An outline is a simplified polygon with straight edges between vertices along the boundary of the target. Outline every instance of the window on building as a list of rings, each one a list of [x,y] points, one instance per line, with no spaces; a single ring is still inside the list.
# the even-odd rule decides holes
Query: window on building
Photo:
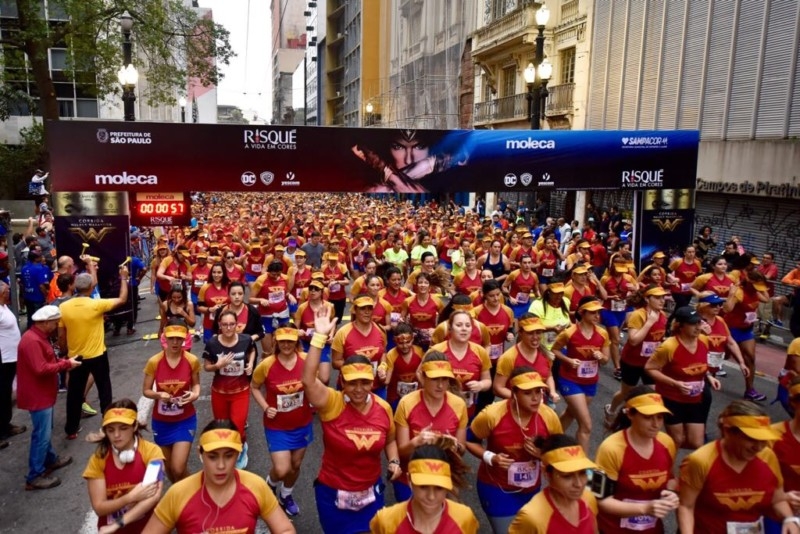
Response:
[[[516,74],[517,70],[515,64],[507,67],[503,68],[503,91],[501,96],[505,97],[508,96],[513,96],[516,92]]]
[[[575,67],[576,52],[574,47],[560,51],[560,61],[561,71],[560,82],[563,84],[569,84],[574,83]]]
[[[54,71],[62,71],[67,69],[67,50],[63,49],[58,49],[54,48],[50,50],[50,69]]]

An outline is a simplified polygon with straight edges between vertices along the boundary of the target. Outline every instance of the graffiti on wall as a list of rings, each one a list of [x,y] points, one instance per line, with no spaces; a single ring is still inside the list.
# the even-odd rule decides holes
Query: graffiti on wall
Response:
[[[695,228],[698,232],[702,226],[711,226],[716,237],[717,245],[715,253],[721,252],[724,243],[737,235],[747,251],[759,254],[766,252],[774,252],[781,276],[795,267],[795,259],[800,258],[800,205],[775,204],[764,208],[753,204],[746,198],[734,199],[726,198],[722,208],[709,213],[708,210],[697,210],[695,217]]]

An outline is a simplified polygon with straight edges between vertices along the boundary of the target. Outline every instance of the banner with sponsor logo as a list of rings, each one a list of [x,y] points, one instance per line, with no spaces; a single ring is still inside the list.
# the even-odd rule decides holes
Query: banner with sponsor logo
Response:
[[[619,189],[678,189],[694,187],[699,139],[698,131],[565,131],[497,130],[425,130],[288,126],[57,121],[46,123],[53,187],[56,191],[111,191],[166,192],[191,190],[214,191],[262,191],[421,192]]]
[[[636,195],[635,217],[640,236],[634,235],[634,242],[639,245],[634,247],[634,251],[638,251],[639,265],[640,270],[651,263],[653,254],[661,250],[669,258],[681,256],[684,248],[693,241],[694,235],[695,201],[695,190],[687,189],[668,189],[644,191]],[[666,266],[671,261],[667,259]]]

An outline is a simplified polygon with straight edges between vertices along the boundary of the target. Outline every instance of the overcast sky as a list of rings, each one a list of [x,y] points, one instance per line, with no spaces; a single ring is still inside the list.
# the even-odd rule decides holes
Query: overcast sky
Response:
[[[259,117],[263,119],[271,118],[270,37],[270,19],[269,0],[199,0],[199,6],[213,9],[213,19],[230,31],[230,43],[237,56],[233,58],[230,65],[223,68],[224,78],[218,86],[218,105],[237,105],[243,110],[246,118],[252,119],[253,112],[257,112]]]

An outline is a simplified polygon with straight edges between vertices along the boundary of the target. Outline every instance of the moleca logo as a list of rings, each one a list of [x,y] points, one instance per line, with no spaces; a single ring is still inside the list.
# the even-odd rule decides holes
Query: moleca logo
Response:
[[[95,174],[95,185],[158,185],[158,179],[156,175],[138,175],[125,172],[121,174]]]
[[[664,169],[660,169],[656,170],[638,170],[622,171],[622,187],[628,187],[657,188],[663,186]]]
[[[526,150],[549,149],[555,149],[556,145],[554,140],[550,139],[544,140],[534,139],[530,138],[524,139],[514,139],[506,140],[506,144],[505,148],[508,150]]]

